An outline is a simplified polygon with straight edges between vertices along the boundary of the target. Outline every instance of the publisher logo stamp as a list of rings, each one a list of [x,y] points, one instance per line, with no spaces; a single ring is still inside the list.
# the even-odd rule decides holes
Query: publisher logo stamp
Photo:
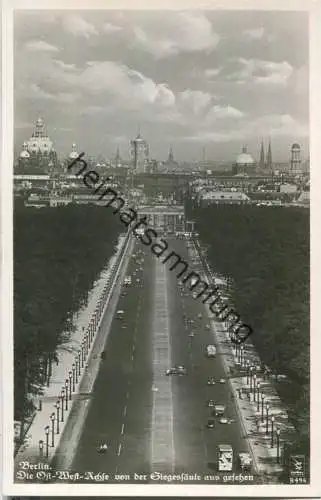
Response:
[[[305,456],[303,455],[291,455],[290,458],[290,477],[293,478],[304,477],[305,475]]]

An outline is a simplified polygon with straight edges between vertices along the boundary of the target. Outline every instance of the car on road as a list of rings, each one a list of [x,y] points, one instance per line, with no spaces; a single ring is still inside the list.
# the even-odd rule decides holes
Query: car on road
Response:
[[[215,383],[216,383],[214,378],[212,377],[208,379],[207,384],[207,385],[212,386],[210,385],[215,385]]]
[[[124,310],[117,310],[116,313],[116,318],[118,319],[122,319],[124,316]]]
[[[221,378],[220,381],[221,385],[222,384],[226,382],[226,379],[225,378]]]
[[[229,423],[229,419],[225,417],[223,417],[219,419],[219,423],[223,424],[227,424]]]
[[[108,451],[108,447],[107,443],[102,443],[97,447],[97,451],[100,453],[106,453]]]
[[[213,419],[208,419],[207,423],[206,427],[207,425],[207,428],[211,429],[215,427],[215,420]]]
[[[211,399],[209,401],[208,399],[207,405],[210,409],[211,408],[215,406],[215,401]]]
[[[181,365],[177,365],[173,367],[167,370],[166,369],[165,375],[180,375],[178,376],[186,375],[187,373],[187,371],[185,367]]]
[[[193,338],[195,335],[195,333],[194,332],[190,332],[188,335],[189,338]]]
[[[213,412],[214,416],[216,416],[223,417],[226,409],[226,406],[222,404],[215,404],[213,408]]]

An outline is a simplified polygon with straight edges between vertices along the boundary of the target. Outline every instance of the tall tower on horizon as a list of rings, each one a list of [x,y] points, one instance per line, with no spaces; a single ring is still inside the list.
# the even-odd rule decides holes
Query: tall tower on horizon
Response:
[[[266,165],[267,169],[272,169],[272,156],[271,145],[271,141],[269,138],[269,143],[267,155],[267,160]]]
[[[168,162],[172,162],[174,161],[174,157],[172,145],[170,145],[170,147],[168,157]]]
[[[262,139],[261,144],[260,159],[259,163],[259,167],[260,169],[264,169],[265,165],[265,161],[264,146],[263,140]]]
[[[133,162],[133,170],[137,173],[144,173],[146,170],[148,160],[149,152],[149,148],[147,143],[141,136],[140,131],[137,136],[134,140],[130,141],[131,149],[131,155]]]

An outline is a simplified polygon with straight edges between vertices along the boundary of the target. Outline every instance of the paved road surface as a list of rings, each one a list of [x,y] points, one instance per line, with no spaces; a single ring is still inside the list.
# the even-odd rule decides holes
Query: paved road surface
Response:
[[[216,429],[206,429],[206,422],[211,413],[206,405],[208,398],[227,405],[226,416],[238,420],[228,384],[220,384],[219,379],[225,376],[220,356],[209,360],[205,356],[205,348],[208,343],[213,343],[212,333],[206,329],[207,320],[203,303],[193,299],[190,293],[186,296],[180,292],[175,272],[170,270],[152,255],[151,250],[137,243],[128,271],[134,280],[140,279],[140,283],[133,283],[129,288],[123,288],[125,295],[121,297],[118,308],[125,311],[124,320],[114,318],[106,347],[106,358],[102,363],[94,388],[94,395],[72,467],[75,472],[84,473],[89,471],[116,474],[149,474],[154,471],[165,473],[195,473],[213,475],[217,474],[216,444],[232,444],[235,453],[248,450],[239,422],[227,425],[217,423]],[[167,377],[163,374],[166,368],[176,364],[187,367],[187,375]],[[172,239],[170,243],[172,249],[187,257],[186,242]],[[109,446],[108,454],[97,453],[97,445],[105,440]],[[214,377],[217,382],[215,386],[207,386],[208,377]],[[144,262],[136,263],[142,257]],[[194,337],[187,336],[193,331]],[[202,318],[196,317],[201,312]]]

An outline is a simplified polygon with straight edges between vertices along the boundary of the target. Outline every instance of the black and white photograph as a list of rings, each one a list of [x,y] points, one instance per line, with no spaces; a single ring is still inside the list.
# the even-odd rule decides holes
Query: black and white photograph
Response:
[[[310,157],[311,146],[310,75],[310,39],[311,11],[300,9],[199,8],[133,7],[80,8],[63,6],[12,9],[12,65],[7,87],[12,83],[12,136],[10,140],[9,185],[1,185],[10,206],[12,263],[6,268],[12,283],[4,294],[11,305],[3,352],[12,365],[12,373],[6,373],[12,405],[5,455],[7,494],[79,494],[105,495],[126,485],[129,496],[164,487],[186,494],[197,487],[206,495],[233,494],[241,497],[249,492],[278,492],[279,486],[303,492],[317,484],[312,481],[310,283]]]

